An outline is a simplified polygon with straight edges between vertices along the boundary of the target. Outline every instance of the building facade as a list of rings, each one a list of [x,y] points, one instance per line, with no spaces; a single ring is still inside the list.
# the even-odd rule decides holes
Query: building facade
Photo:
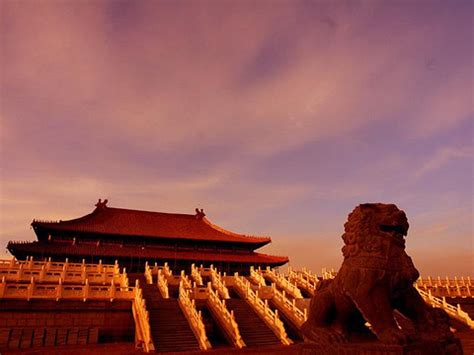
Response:
[[[203,210],[196,209],[195,214],[183,214],[154,212],[108,207],[106,201],[99,200],[92,212],[82,217],[66,221],[45,221],[33,220],[31,225],[36,233],[37,241],[31,242],[8,242],[7,249],[20,260],[32,255],[36,259],[52,258],[52,260],[63,261],[67,258],[72,262],[80,262],[84,259],[87,263],[94,263],[100,260],[104,263],[114,263],[117,259],[119,264],[131,271],[142,271],[145,262],[162,264],[166,261],[174,271],[189,270],[192,263],[207,267],[211,264],[228,273],[248,273],[249,266],[274,267],[281,266],[289,261],[287,257],[267,255],[254,251],[271,242],[271,238],[250,236],[231,232],[213,224],[207,219]]]

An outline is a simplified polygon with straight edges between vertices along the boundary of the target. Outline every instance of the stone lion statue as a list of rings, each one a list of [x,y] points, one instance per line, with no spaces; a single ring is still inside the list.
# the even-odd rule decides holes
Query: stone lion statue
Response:
[[[349,215],[342,238],[345,244],[342,249],[344,260],[335,279],[321,281],[311,302],[308,319],[301,329],[306,341],[321,343],[334,343],[343,342],[353,339],[356,333],[371,332],[382,342],[388,344],[405,344],[413,340],[447,340],[453,338],[444,311],[428,307],[413,285],[420,275],[405,250],[405,239],[409,226],[406,215],[393,204],[372,203],[359,205]],[[408,321],[411,326],[402,328]]]

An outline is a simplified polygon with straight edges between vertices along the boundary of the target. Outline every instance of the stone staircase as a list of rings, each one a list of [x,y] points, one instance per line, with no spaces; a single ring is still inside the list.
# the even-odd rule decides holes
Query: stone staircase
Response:
[[[236,322],[238,323],[241,336],[247,347],[253,347],[269,345],[282,344],[276,336],[260,317],[256,314],[249,304],[243,299],[232,298],[227,300],[226,301],[227,308],[233,311]]]
[[[184,315],[180,307],[177,299],[163,299],[156,285],[157,284],[146,284],[145,279],[142,275],[137,275],[137,278],[143,291],[143,297],[145,298],[148,311],[152,338],[155,346],[156,352],[170,352],[199,351],[200,349],[199,344]]]
[[[46,346],[75,345],[98,344],[98,328],[73,327],[69,328],[41,327],[34,328],[32,327],[26,327],[22,328],[0,328],[0,354],[3,349],[25,349],[36,348]]]
[[[279,309],[274,301],[270,300],[269,303],[270,308],[273,310],[277,309],[278,310],[280,319],[283,323],[287,332],[288,336],[293,342],[297,343],[303,341],[303,337],[301,332],[297,325],[293,323],[293,321],[288,317],[285,314],[281,309]]]

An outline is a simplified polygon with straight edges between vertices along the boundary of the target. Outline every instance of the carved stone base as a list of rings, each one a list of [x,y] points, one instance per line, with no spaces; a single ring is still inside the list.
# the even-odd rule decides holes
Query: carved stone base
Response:
[[[422,355],[426,354],[431,355],[463,355],[463,350],[460,342],[457,338],[450,342],[423,341],[403,346],[399,345],[387,345],[379,342],[359,343],[349,343],[339,344],[321,345],[313,343],[304,343],[299,345],[298,355]]]

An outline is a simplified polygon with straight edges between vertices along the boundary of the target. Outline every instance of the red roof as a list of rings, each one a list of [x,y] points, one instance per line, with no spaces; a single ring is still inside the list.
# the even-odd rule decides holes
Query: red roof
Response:
[[[82,217],[66,221],[52,222],[46,222],[34,220],[31,225],[36,229],[40,228],[53,231],[60,231],[81,232],[99,234],[136,236],[160,238],[170,238],[239,243],[247,243],[261,246],[270,242],[272,238],[248,236],[227,231],[213,224],[204,217],[204,213],[197,211],[196,215],[154,212],[108,207],[99,202],[97,208],[91,213]]]
[[[128,246],[122,246],[110,243],[97,246],[96,244],[79,244],[73,245],[68,243],[20,242],[10,242],[7,247],[14,255],[17,252],[31,255],[35,254],[56,255],[100,256],[105,257],[130,257],[130,256],[143,258],[169,260],[184,260],[199,261],[204,260],[212,262],[237,262],[279,266],[288,262],[288,257],[274,256],[252,252],[232,252],[234,253],[215,251],[176,251],[172,249],[168,249],[148,246],[144,247]]]

